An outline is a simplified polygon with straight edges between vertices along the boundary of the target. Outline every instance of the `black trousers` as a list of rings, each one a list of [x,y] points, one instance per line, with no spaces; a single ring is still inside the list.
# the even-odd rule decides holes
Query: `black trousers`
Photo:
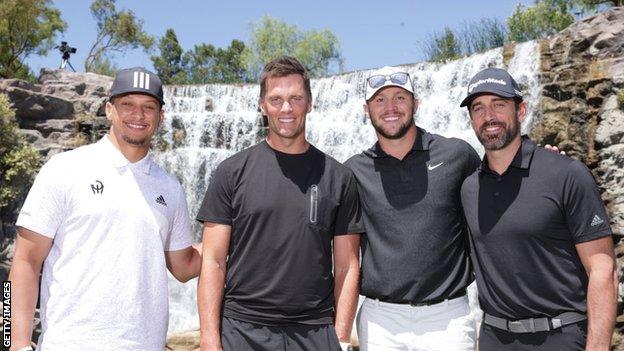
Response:
[[[578,323],[567,325],[551,331],[532,333],[523,333],[521,334],[508,332],[482,323],[479,336],[479,351],[522,351],[526,350],[535,351],[550,351],[559,350],[563,351],[576,350],[585,350],[587,330],[587,320]]]
[[[251,323],[234,319],[223,317],[221,327],[221,338],[222,346],[224,351],[243,351],[247,350],[276,351],[300,351],[333,350],[340,351],[340,345],[333,325],[307,325],[269,326]]]

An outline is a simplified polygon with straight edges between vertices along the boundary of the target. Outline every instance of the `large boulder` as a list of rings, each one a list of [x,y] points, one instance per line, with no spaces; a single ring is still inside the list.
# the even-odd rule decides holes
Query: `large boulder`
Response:
[[[43,93],[51,94],[68,99],[73,102],[74,110],[76,114],[104,115],[103,105],[106,101],[113,79],[112,77],[105,76],[92,73],[78,73],[65,70],[58,70],[42,69],[39,81]]]
[[[20,120],[44,120],[50,118],[71,118],[74,112],[74,105],[70,100],[57,96],[41,92],[41,86],[31,84],[27,82],[15,79],[0,80],[0,93],[5,93],[8,97],[12,108],[16,109],[16,117]]]

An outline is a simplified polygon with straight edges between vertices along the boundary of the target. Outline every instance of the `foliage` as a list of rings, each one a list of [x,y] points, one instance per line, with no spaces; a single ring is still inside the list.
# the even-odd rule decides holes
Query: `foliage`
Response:
[[[27,143],[19,133],[14,112],[9,106],[9,101],[5,94],[0,94],[0,209],[12,204],[19,199],[23,191],[28,185],[39,168],[40,164],[40,156],[35,149]]]
[[[464,55],[468,55],[479,52],[484,52],[484,51],[505,45],[506,34],[506,29],[505,25],[496,19],[487,18],[483,18],[476,22],[464,23],[462,30],[456,35],[460,40],[461,51]]]
[[[314,30],[302,31],[297,26],[288,24],[280,20],[265,15],[263,19],[253,24],[251,28],[250,41],[243,54],[243,61],[254,80],[258,78],[263,66],[269,61],[279,56],[286,55],[295,56],[309,70],[311,77],[319,77],[329,74],[333,63],[337,66],[338,70],[342,69],[342,58],[340,52],[338,38],[328,29],[318,31]]]
[[[602,8],[604,9],[613,6],[624,6],[624,0],[570,0],[570,5],[574,10],[575,12],[580,14],[587,13],[593,13],[597,12]]]
[[[245,82],[248,75],[241,58],[246,45],[238,40],[233,40],[228,48],[216,48],[212,45],[203,43],[195,46],[192,50],[184,52],[173,29],[168,29],[164,37],[159,40],[158,49],[160,54],[151,56],[153,64],[161,80],[166,84],[199,84],[222,83],[236,83]]]
[[[507,18],[508,34],[509,41],[526,41],[541,38],[559,32],[574,22],[574,18],[570,12],[574,6],[573,1],[569,0],[537,0],[534,6],[526,7],[521,4],[517,4],[511,16]]]
[[[459,58],[461,54],[461,48],[453,31],[448,27],[445,28],[443,33],[436,32],[431,35],[424,45],[424,50],[427,60],[438,62],[445,62]]]
[[[108,57],[100,57],[93,62],[91,72],[112,77],[114,77],[116,73],[119,69]]]
[[[237,40],[233,40],[227,49],[217,48],[209,44],[204,44],[196,45],[193,50],[185,53],[183,58],[184,64],[187,69],[190,84],[227,83],[238,83],[247,81],[248,75],[242,57],[246,45],[241,41]]]
[[[55,44],[54,40],[56,35],[66,29],[67,25],[61,18],[60,11],[52,6],[51,1],[47,0],[1,0],[0,5],[0,78],[29,78],[29,68],[23,61],[32,54],[45,55]]]
[[[152,46],[155,39],[143,30],[143,21],[137,18],[132,11],[128,10],[118,11],[115,5],[115,0],[94,0],[90,7],[92,15],[96,20],[98,30],[96,38],[89,52],[85,61],[85,72],[93,72],[97,63],[105,63],[112,51],[120,52],[130,49],[135,49],[141,47],[147,52]]]
[[[617,94],[618,105],[620,109],[620,110],[624,111],[624,90],[620,90]]]
[[[151,56],[151,59],[156,72],[164,84],[176,84],[187,83],[187,76],[182,65],[182,57],[183,51],[178,41],[177,36],[174,30],[170,28],[166,32],[165,36],[160,39],[158,44],[159,54]]]

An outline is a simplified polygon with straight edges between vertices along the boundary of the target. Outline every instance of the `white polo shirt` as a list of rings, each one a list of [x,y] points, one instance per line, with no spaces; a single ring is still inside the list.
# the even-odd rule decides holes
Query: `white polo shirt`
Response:
[[[41,310],[42,332],[37,350],[164,350],[168,319],[168,298],[166,266],[164,252],[184,249],[191,244],[190,220],[183,190],[179,182],[154,163],[149,155],[135,163],[130,163],[106,136],[96,143],[53,156],[40,170],[15,224],[53,239],[52,247],[44,263],[41,286]]]

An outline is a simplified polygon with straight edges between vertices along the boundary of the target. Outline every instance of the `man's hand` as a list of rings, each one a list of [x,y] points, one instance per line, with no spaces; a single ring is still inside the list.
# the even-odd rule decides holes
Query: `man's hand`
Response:
[[[563,155],[566,155],[566,152],[564,151],[560,151],[560,150],[557,146],[549,145],[551,144],[546,144],[544,147],[544,149],[550,151],[554,153],[559,153]]]

